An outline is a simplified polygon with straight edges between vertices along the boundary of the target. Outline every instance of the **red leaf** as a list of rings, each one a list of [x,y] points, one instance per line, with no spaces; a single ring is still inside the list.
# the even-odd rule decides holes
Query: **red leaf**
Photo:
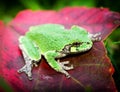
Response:
[[[19,69],[23,66],[24,62],[22,55],[18,47],[18,38],[21,34],[25,34],[29,27],[35,25],[47,23],[54,23],[63,24],[66,28],[70,28],[73,25],[78,25],[86,28],[91,33],[101,32],[102,34],[102,38],[104,39],[111,33],[113,29],[120,25],[120,15],[119,13],[111,12],[107,9],[92,8],[90,9],[84,7],[82,8],[76,7],[74,8],[65,8],[58,12],[54,11],[36,11],[26,10],[19,13],[14,20],[10,22],[6,27],[1,23],[0,24],[0,36],[1,34],[0,41],[1,39],[0,48],[0,52],[1,50],[0,57],[0,63],[1,61],[0,68],[0,75],[13,87],[16,92],[21,91],[19,92],[38,91],[43,92],[43,91],[47,92],[51,90],[58,91],[56,92],[63,91],[61,92],[68,91],[77,91],[92,90],[98,92],[104,91],[105,92],[116,92],[116,88],[112,77],[114,70],[106,53],[106,51],[102,42],[96,42],[91,50],[85,53],[80,54],[71,56],[61,59],[61,61],[68,61],[68,60],[74,65],[75,69],[68,72],[73,76],[69,79],[68,79],[63,75],[57,72],[50,68],[43,58],[39,66],[39,67],[33,69],[33,76],[34,80],[33,81],[29,81],[26,76],[25,74],[18,74],[17,71]]]

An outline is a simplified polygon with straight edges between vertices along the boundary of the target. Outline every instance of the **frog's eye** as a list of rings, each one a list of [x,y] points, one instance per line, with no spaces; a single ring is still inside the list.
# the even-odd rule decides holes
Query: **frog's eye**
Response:
[[[71,44],[69,44],[65,46],[62,50],[64,53],[69,53],[70,52]]]
[[[88,44],[90,44],[90,42],[85,42]]]
[[[73,42],[71,47],[76,47],[80,46],[83,42],[74,42],[74,44]]]

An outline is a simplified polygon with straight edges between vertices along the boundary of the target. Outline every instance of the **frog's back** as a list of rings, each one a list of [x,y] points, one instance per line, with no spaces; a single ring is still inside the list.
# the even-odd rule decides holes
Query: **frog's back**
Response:
[[[58,50],[58,51],[62,49],[63,47],[64,49],[64,46],[68,44],[72,44],[74,42],[81,42],[83,40],[83,36],[84,36],[86,35],[82,35],[80,31],[78,30],[65,30],[63,26],[61,25],[53,24],[55,25],[51,24],[48,24],[46,25],[33,27],[27,34],[27,36],[35,42],[40,48],[42,52],[44,52],[52,50]]]

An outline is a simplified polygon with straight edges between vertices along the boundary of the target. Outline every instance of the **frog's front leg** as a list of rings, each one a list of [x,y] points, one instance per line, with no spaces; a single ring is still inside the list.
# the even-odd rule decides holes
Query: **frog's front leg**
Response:
[[[99,41],[103,38],[101,38],[101,33],[99,32],[94,34],[89,33],[89,35],[88,35],[94,43],[94,41]]]
[[[49,51],[45,53],[45,58],[46,58],[48,63],[52,68],[58,72],[60,72],[66,75],[67,78],[71,77],[70,76],[68,72],[66,70],[74,69],[73,68],[73,66],[67,67],[69,66],[64,66],[70,62],[67,61],[61,62],[60,63],[58,59],[58,63],[55,59],[55,58],[62,57],[66,56],[66,55],[56,51]]]
[[[61,62],[60,61],[58,58],[57,62],[61,65],[64,70],[69,70],[73,69],[73,65],[67,66],[65,66],[69,64],[69,61],[65,61]]]

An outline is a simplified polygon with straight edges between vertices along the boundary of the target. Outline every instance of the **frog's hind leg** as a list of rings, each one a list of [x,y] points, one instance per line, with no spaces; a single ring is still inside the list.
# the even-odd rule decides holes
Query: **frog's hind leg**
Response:
[[[27,56],[28,55],[24,53],[26,52],[21,52],[23,53],[24,61],[25,59],[25,64],[22,68],[18,70],[18,73],[22,73],[23,71],[26,75],[27,73],[27,75],[30,81],[31,79],[32,81],[32,73],[31,73],[33,66],[32,60]]]
[[[66,75],[67,78],[71,77],[70,76],[68,72],[65,70],[68,70],[73,69],[72,65],[69,69],[67,66],[64,66],[69,63],[68,61],[66,62],[67,61],[63,62],[63,63],[58,61],[58,63],[55,59],[57,56],[57,58],[61,56],[61,53],[54,51],[49,51],[45,53],[45,58],[46,58],[48,63],[52,68],[58,72],[60,72]],[[66,54],[62,55],[65,56],[65,55]]]
[[[37,62],[39,62],[39,61],[41,57],[41,56],[38,49],[33,43],[33,42],[26,37],[23,37],[23,36],[19,39],[20,45],[19,46],[22,52],[24,60],[25,60],[25,64],[22,68],[18,70],[18,73],[22,73],[22,72],[26,73],[30,81],[31,79],[32,81],[32,69],[34,65],[37,66]]]

